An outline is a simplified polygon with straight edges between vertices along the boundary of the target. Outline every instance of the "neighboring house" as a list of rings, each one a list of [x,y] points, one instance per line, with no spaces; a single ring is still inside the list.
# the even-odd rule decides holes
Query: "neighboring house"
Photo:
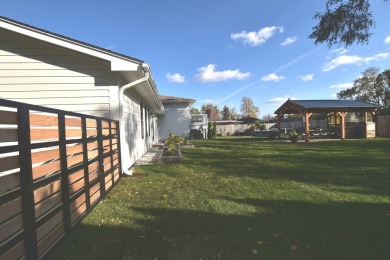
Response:
[[[168,138],[170,132],[179,136],[183,136],[188,138],[190,134],[190,128],[191,118],[190,113],[191,105],[196,101],[193,99],[183,98],[179,97],[169,96],[160,96],[166,112],[165,115],[160,118],[158,123],[159,135],[160,139],[164,139]]]
[[[240,134],[245,132],[245,130],[249,128],[248,124],[247,124],[242,121],[230,120],[222,120],[220,121],[216,121],[217,131],[217,135],[226,136],[234,135],[235,134]]]
[[[202,138],[206,139],[208,136],[208,115],[206,114],[191,114],[190,117],[191,117],[190,130],[190,137],[196,139],[202,139]]]
[[[0,98],[44,106],[119,120],[121,129],[121,142],[123,169],[127,169],[150,148],[152,144],[159,139],[157,127],[157,117],[164,115],[165,111],[149,68],[147,64],[140,60],[37,28],[0,16]]]

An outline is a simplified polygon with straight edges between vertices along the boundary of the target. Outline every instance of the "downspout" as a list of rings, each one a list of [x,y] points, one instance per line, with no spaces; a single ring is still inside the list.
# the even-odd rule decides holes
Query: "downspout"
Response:
[[[129,89],[135,86],[148,80],[150,76],[149,68],[148,64],[144,63],[143,62],[142,67],[145,73],[144,77],[129,83],[119,88],[119,103],[120,121],[119,119],[120,125],[120,142],[122,153],[122,154],[126,154],[124,153],[125,145],[125,133],[124,112],[124,92]],[[129,166],[130,167],[128,158],[123,158],[122,156],[121,160],[122,168],[123,173],[130,176],[132,175],[132,171],[128,170]]]

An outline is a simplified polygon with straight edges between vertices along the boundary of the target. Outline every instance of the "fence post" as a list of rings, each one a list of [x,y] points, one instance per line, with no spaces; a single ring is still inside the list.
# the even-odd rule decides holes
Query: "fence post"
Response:
[[[67,162],[66,139],[66,134],[65,115],[62,113],[58,113],[58,120],[59,142],[60,159],[61,165],[61,180],[63,209],[64,225],[65,232],[66,234],[70,232],[71,228],[70,204],[69,191],[68,167]]]
[[[102,129],[102,120],[100,119],[98,120],[97,121],[97,131],[98,151],[98,157],[99,177],[100,189],[100,198],[104,197],[106,192],[105,191],[105,178],[103,160],[103,148]]]
[[[89,212],[90,208],[90,185],[89,181],[88,156],[88,149],[87,132],[87,128],[86,117],[82,117],[82,136],[83,156],[83,162],[84,176],[85,186],[84,186],[86,201],[86,211]]]
[[[118,121],[114,124],[116,124],[117,143],[118,156],[119,170],[119,178],[121,178],[123,171],[122,166],[121,149],[120,143],[120,138],[121,138],[119,129],[120,125],[119,121]]]
[[[35,211],[34,194],[33,179],[32,164],[31,147],[30,126],[29,111],[27,107],[18,106],[18,137],[21,179],[22,204],[23,208],[23,222],[25,238],[25,251],[26,259],[38,259],[38,253],[36,231],[36,222]]]

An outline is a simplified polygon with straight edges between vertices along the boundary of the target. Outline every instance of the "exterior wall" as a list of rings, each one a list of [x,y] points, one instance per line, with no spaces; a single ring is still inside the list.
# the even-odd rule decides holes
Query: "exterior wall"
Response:
[[[234,135],[235,134],[240,132],[244,132],[248,127],[248,125],[238,121],[236,122],[227,123],[222,121],[217,121],[217,135],[226,136]]]
[[[191,118],[189,113],[190,109],[190,103],[164,103],[165,111],[166,113],[163,117],[159,118],[158,126],[159,132],[159,138],[164,139],[168,138],[169,133],[173,133],[179,136],[185,135],[184,136],[189,138]]]
[[[0,29],[0,98],[5,99],[86,114],[120,120],[118,91],[120,86],[124,84],[115,73],[111,72],[109,62],[68,50]],[[125,94],[125,127],[126,133],[124,137],[126,142],[125,147],[122,151],[126,151],[122,156],[122,160],[126,160],[130,166],[137,160],[151,147],[152,143],[158,140],[157,119],[150,117],[150,125],[151,131],[149,136],[142,138],[141,129],[140,104],[141,100],[133,90]]]
[[[151,116],[147,117],[145,113],[148,109],[140,99],[134,91],[130,90],[125,93],[124,100],[124,122],[125,136],[121,138],[125,138],[125,147],[122,147],[122,158],[127,158],[127,160],[129,167],[137,161],[151,146],[154,143],[158,140],[158,134],[156,124],[157,126],[156,118]],[[143,105],[143,125],[142,127],[141,114],[141,102]]]
[[[44,106],[98,116],[110,117],[110,85],[117,85],[116,78],[109,69],[110,64],[108,62],[84,55],[23,36],[0,29],[0,98]]]

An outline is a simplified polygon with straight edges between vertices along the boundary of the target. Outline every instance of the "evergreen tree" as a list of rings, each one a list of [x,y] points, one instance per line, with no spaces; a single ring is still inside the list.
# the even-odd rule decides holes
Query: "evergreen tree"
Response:
[[[212,139],[213,130],[213,126],[211,121],[208,121],[208,136],[207,137],[208,139]]]
[[[217,135],[217,129],[216,122],[215,120],[213,124],[212,137],[214,139],[216,139]]]

